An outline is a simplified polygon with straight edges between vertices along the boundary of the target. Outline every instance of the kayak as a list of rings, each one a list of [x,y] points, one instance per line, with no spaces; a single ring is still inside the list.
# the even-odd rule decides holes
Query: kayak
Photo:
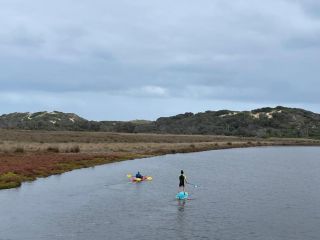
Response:
[[[151,181],[152,179],[152,177],[150,176],[144,176],[143,178],[139,178],[133,177],[131,179],[132,182],[136,182],[147,181]]]
[[[188,197],[188,192],[179,192],[176,196],[177,199],[182,200],[189,198]]]

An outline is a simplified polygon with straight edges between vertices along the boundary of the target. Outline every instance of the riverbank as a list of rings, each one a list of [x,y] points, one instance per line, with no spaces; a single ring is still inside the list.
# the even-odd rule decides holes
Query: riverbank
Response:
[[[40,177],[46,177],[55,174],[59,174],[76,169],[90,167],[98,165],[121,161],[154,156],[169,154],[195,152],[220,149],[261,146],[320,146],[320,141],[311,139],[280,139],[274,138],[268,139],[198,135],[168,135],[146,134],[129,134],[85,132],[62,132],[30,131],[0,130],[0,189],[14,188],[19,186],[26,181],[32,181]]]

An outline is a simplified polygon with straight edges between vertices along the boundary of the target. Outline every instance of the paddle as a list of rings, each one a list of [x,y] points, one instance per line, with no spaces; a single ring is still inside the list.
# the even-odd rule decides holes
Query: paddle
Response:
[[[152,177],[150,176],[144,176],[147,177],[143,180],[147,180],[151,181],[152,179]],[[127,174],[128,179],[129,178],[133,178],[134,176],[131,175],[133,174]]]
[[[187,184],[191,185],[196,188],[199,187],[199,186],[188,182]]]

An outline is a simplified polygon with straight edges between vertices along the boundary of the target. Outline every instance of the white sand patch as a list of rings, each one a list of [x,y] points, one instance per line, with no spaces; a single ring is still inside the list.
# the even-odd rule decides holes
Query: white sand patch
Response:
[[[276,113],[280,113],[283,111],[281,110],[275,110],[271,111],[271,112],[266,114],[269,119],[273,118],[273,114]]]
[[[50,120],[51,123],[54,124],[56,123],[56,121]]]
[[[73,118],[69,118],[70,121],[74,123],[75,121],[75,119]]]
[[[254,119],[259,119],[260,118],[260,114],[262,113],[255,113],[257,114],[250,113],[251,117],[256,118]]]
[[[266,113],[267,118],[269,119],[273,118],[273,114],[272,116],[273,112],[268,112],[270,113]]]
[[[250,113],[251,116],[256,119],[260,119],[261,116],[265,116],[269,119],[272,119],[273,118],[273,114],[276,113],[280,113],[283,111],[281,110],[274,110],[270,112],[265,113],[267,112],[260,112],[253,114],[254,113]]]
[[[223,118],[224,117],[236,115],[239,113],[237,112],[229,112],[231,113],[221,115],[218,117],[222,117]]]
[[[36,118],[41,117],[47,114],[49,112],[46,111],[44,112],[43,113],[36,116],[35,115]]]

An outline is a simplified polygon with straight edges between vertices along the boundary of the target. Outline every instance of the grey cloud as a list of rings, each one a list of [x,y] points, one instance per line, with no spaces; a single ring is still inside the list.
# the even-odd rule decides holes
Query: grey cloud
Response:
[[[299,0],[298,2],[301,6],[303,10],[307,12],[310,16],[319,18],[320,16],[320,2],[317,0]]]
[[[262,103],[298,103],[313,104],[320,100],[314,89],[319,88],[318,77],[320,73],[317,66],[320,59],[319,38],[320,22],[309,9],[316,9],[319,4],[315,1],[302,1],[273,0],[265,2],[250,0],[229,1],[221,0],[206,0],[199,2],[188,0],[168,1],[127,0],[109,1],[90,1],[58,0],[54,2],[12,0],[0,9],[0,20],[3,25],[0,30],[0,75],[1,91],[14,92],[22,97],[27,97],[25,91],[55,95],[74,93],[95,93],[105,99],[112,98],[127,100],[128,98],[141,99],[147,98],[160,104],[161,100],[171,100],[178,104],[182,103],[176,99],[193,101],[202,109],[201,102],[206,103],[214,101],[232,102],[237,106],[237,102],[257,104]]]
[[[320,28],[319,31],[308,34],[302,34],[299,36],[293,37],[287,40],[284,44],[286,47],[295,49],[314,48],[319,48],[320,46]]]
[[[17,47],[30,47],[34,48],[41,47],[45,42],[44,38],[42,36],[29,32],[25,27],[21,26],[17,26],[16,28],[9,32],[9,34],[0,36],[0,45],[4,45],[4,47],[16,46]]]

